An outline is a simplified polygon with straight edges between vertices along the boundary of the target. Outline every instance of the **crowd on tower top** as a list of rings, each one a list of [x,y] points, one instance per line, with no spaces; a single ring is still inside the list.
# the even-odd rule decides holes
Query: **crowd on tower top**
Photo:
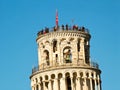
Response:
[[[85,32],[89,33],[88,28],[87,30],[84,26],[80,27],[77,25],[69,26],[68,24],[64,25],[63,24],[60,26],[55,26],[52,28],[50,28],[46,27],[38,32],[37,35],[40,35],[45,34],[50,32],[64,30],[62,31],[67,30],[73,30]]]

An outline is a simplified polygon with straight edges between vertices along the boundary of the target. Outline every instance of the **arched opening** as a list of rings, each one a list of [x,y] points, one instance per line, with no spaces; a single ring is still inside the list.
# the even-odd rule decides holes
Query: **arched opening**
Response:
[[[48,79],[49,79],[48,75],[45,75],[44,79],[45,78],[44,84],[45,82],[45,86],[44,89],[39,89],[42,90],[48,90],[49,86],[49,82]]]
[[[44,51],[44,55],[45,63],[48,65],[50,65],[49,57],[49,53],[48,50],[46,50]]]
[[[52,74],[51,77],[51,79],[55,79],[55,74]]]
[[[45,80],[48,80],[48,75],[45,75]]]
[[[59,90],[61,90],[62,84],[62,73],[59,73],[58,76],[58,86]]]
[[[35,78],[36,83],[39,81],[37,80],[39,79]]]
[[[92,84],[93,90],[95,90],[95,84],[94,80],[92,80]]]
[[[85,60],[86,64],[89,64],[89,47],[88,42],[85,38],[84,44],[85,52]]]
[[[53,52],[57,51],[57,40],[54,39],[53,42]]]
[[[40,90],[43,90],[43,81],[41,80],[43,80],[41,76],[40,79]]]
[[[78,39],[77,48],[79,53],[80,49],[80,39]]]
[[[68,73],[65,74],[66,78],[66,86],[67,90],[72,90],[71,83],[71,81],[70,74]]]
[[[51,86],[52,90],[54,90],[54,84],[55,86],[54,80],[55,78],[55,74],[52,74],[51,77]]]
[[[71,47],[65,47],[63,51],[63,58],[66,64],[67,63],[72,63],[72,58]]]

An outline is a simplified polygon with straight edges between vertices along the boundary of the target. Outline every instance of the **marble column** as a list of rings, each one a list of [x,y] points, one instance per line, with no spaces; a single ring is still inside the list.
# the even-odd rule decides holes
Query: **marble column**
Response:
[[[58,83],[58,79],[56,77],[54,80],[54,86],[55,90],[59,90],[58,87],[59,89]]]
[[[60,86],[61,90],[67,90],[66,87],[66,80],[64,77],[62,79],[61,77],[62,83],[61,87],[62,86],[61,88]]]
[[[41,90],[41,86],[39,82],[38,86],[39,90]]]
[[[76,90],[81,90],[80,81],[80,77],[77,78],[76,87],[77,87]]]
[[[32,90],[34,90],[34,86],[32,86]]]
[[[85,76],[84,79],[84,90],[87,90],[86,78]]]
[[[48,89],[51,90],[52,90],[52,87],[51,80],[49,80]]]
[[[95,85],[95,90],[97,90],[97,84],[96,79],[94,79]]]
[[[74,90],[73,87],[73,77],[69,78],[71,79],[71,89]]]
[[[98,90],[102,90],[101,87],[101,82],[99,78],[98,83]]]
[[[90,78],[90,90],[93,90],[93,87],[92,78]]]
[[[46,90],[45,83],[45,81],[43,81],[43,90]]]

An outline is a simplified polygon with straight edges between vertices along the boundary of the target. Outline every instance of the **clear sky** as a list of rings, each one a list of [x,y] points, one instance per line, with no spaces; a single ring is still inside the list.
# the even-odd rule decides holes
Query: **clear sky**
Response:
[[[36,35],[38,31],[47,26],[52,28],[55,24],[55,13],[56,9],[58,9],[59,19],[59,25],[63,24],[67,24],[71,25],[73,20],[75,21],[72,23],[82,26],[88,27],[92,36],[91,41],[91,59],[99,63],[100,67],[102,71],[101,77],[102,79],[102,89],[105,90],[120,90],[120,0],[0,0],[0,90],[31,90],[30,85],[30,81],[29,77],[31,74],[31,70],[33,66],[37,66],[37,52]]]

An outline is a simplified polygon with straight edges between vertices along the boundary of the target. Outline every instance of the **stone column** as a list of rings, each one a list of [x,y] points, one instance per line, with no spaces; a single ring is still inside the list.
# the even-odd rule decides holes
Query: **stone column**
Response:
[[[61,90],[67,90],[66,87],[66,80],[64,76],[62,79],[61,77],[62,83],[61,87],[62,86],[61,88],[60,86]]]
[[[74,90],[73,87],[73,77],[71,77],[71,89]]]
[[[98,75],[98,90],[102,90],[101,85],[100,75]]]
[[[81,90],[80,81],[80,77],[78,77],[77,79],[76,88],[77,86],[76,90]]]
[[[90,79],[90,90],[94,90],[93,89],[92,77]]]
[[[36,90],[36,86],[34,86],[34,90]]]
[[[97,89],[98,90],[100,90],[100,83],[98,79],[98,81],[97,84],[98,82]]]
[[[52,84],[51,86],[51,80],[49,80],[48,89],[51,90],[52,90],[52,86],[51,88]]]
[[[86,77],[84,77],[84,90],[87,90],[86,79]]]
[[[80,44],[80,58],[84,61],[80,62],[80,64],[84,64],[85,62],[85,55],[84,42],[84,38],[82,38]]]
[[[102,80],[98,79],[98,90],[102,90],[101,85],[101,81]]]
[[[54,80],[54,86],[55,90],[59,90],[58,87],[59,89],[58,84],[58,79],[56,77]]]
[[[73,46],[72,49],[72,63],[76,65],[78,61],[78,52],[77,45],[78,41],[76,40],[72,43],[75,43],[71,45]],[[77,53],[74,53],[75,52]]]
[[[32,90],[34,90],[34,86],[32,86]]]
[[[38,86],[39,90],[41,90],[41,86],[39,82]]]
[[[43,90],[46,90],[45,83],[45,81],[43,81]]]
[[[94,79],[95,85],[95,90],[97,90],[97,84],[96,79]]]

